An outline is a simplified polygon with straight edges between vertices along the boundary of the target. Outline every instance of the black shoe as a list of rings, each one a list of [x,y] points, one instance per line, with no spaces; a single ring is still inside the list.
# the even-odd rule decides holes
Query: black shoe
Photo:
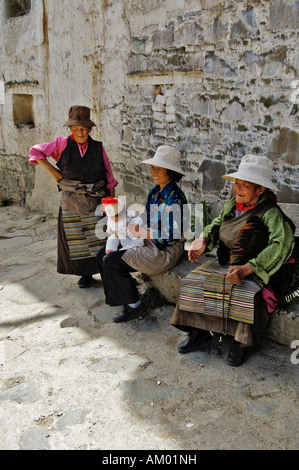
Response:
[[[84,275],[79,279],[78,284],[79,287],[82,288],[90,287],[93,282],[93,278],[92,275]]]
[[[240,343],[235,341],[227,357],[227,361],[228,365],[233,366],[238,366],[245,362],[248,358],[252,349],[249,347],[241,347]]]
[[[122,311],[114,315],[113,320],[113,322],[124,322],[132,320],[140,317],[144,317],[147,313],[147,310],[145,305],[141,302],[141,303],[138,307],[134,308],[131,307],[127,305],[122,309]]]
[[[206,343],[208,343],[211,339],[211,335],[209,332],[199,329],[194,328],[189,334],[188,332],[188,337],[178,345],[177,350],[182,354],[198,350],[204,350],[206,347]]]

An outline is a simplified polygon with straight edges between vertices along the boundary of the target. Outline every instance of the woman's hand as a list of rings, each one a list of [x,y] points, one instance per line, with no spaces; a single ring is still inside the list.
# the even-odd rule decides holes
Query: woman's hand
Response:
[[[245,277],[254,272],[250,264],[246,263],[245,265],[238,266],[238,265],[230,267],[226,276],[226,280],[235,285],[235,284],[239,284]]]
[[[200,257],[204,252],[206,248],[207,244],[207,243],[206,239],[202,238],[198,239],[197,239],[192,242],[190,249],[188,252],[188,258],[190,262],[198,262],[198,261]]]
[[[63,177],[60,171],[51,164],[45,159],[39,159],[38,158],[37,163],[49,172],[55,180],[57,184]]]
[[[54,178],[57,184],[58,183],[59,183],[60,180],[64,178],[63,177],[61,173],[57,170],[57,174],[55,171],[55,175]]]

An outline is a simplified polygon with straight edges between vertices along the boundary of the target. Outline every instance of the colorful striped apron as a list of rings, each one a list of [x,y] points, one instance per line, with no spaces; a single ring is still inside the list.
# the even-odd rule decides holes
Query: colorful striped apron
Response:
[[[230,319],[243,322],[250,324],[254,324],[254,298],[256,294],[263,286],[263,285],[250,276],[242,281],[240,284],[233,285],[224,279],[229,266],[220,266],[216,260],[212,260],[201,265],[187,275],[181,282],[181,291],[179,301],[179,308],[182,310],[202,314],[210,315],[221,318],[227,322]]]
[[[106,218],[100,217],[95,215],[95,210],[90,211],[87,215],[79,215],[69,210],[62,209],[62,219],[71,260],[77,260],[86,258],[95,257],[98,251],[105,245],[106,241],[105,233],[103,231],[103,227],[106,222]],[[101,234],[101,238],[97,238],[97,234]]]

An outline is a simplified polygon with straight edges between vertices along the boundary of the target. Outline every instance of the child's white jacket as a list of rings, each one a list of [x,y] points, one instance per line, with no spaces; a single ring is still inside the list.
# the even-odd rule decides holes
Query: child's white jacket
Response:
[[[141,227],[143,223],[142,219],[138,213],[134,211],[128,211],[127,213],[121,220],[115,221],[110,217],[108,217],[107,226],[107,233],[111,235],[107,239],[106,247],[106,251],[117,251],[120,244],[121,245],[120,250],[126,250],[132,248],[140,247],[144,245],[144,239],[134,237],[131,233],[127,228],[128,224],[138,225]]]

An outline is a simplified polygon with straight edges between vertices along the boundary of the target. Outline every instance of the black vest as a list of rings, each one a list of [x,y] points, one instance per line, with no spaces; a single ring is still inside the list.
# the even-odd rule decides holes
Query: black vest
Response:
[[[65,179],[81,181],[85,183],[95,183],[102,180],[106,180],[106,172],[103,159],[102,143],[94,140],[89,136],[88,139],[88,147],[84,156],[82,158],[78,146],[71,136],[69,136],[67,145],[62,153],[61,157],[57,163],[57,166]]]

